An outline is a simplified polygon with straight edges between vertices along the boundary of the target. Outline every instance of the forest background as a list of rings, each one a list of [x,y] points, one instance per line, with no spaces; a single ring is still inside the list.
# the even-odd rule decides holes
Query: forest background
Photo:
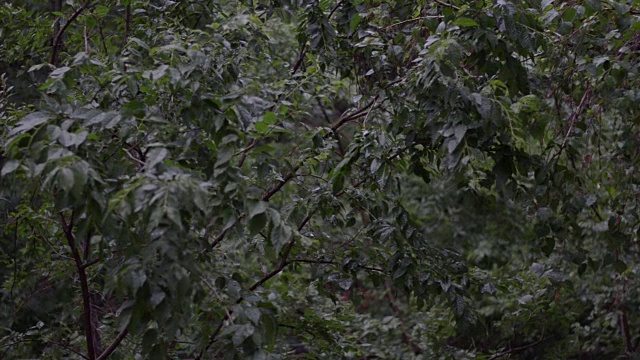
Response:
[[[640,1],[285,0],[223,1],[187,0],[28,0],[2,2],[0,15],[0,358],[99,359],[276,359],[280,358],[427,359],[638,359],[640,336],[640,215],[638,211],[640,148]]]

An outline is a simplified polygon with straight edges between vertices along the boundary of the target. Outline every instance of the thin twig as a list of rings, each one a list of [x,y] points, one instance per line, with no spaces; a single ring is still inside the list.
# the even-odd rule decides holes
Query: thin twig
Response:
[[[420,21],[428,19],[440,19],[445,17],[441,15],[430,15],[426,16],[423,16],[415,18],[409,19],[392,24],[386,27],[386,31],[394,27],[405,25],[409,23],[417,22]]]
[[[84,35],[85,49],[85,53],[88,54],[90,53],[90,48],[89,44],[88,31],[86,25],[84,28]]]
[[[460,7],[457,6],[449,3],[446,3],[440,0],[435,0],[433,1],[443,6],[455,9],[456,10],[460,10]]]
[[[529,348],[537,345],[543,341],[544,339],[544,332],[543,332],[540,338],[536,341],[532,343],[522,346],[511,349],[508,350],[503,352],[497,353],[488,358],[488,360],[494,360],[502,357],[509,356],[515,353],[525,350]]]
[[[561,154],[565,148],[568,140],[573,130],[578,118],[582,113],[591,93],[591,89],[588,84],[586,89],[577,108],[573,111],[569,119],[569,127],[565,135],[562,143],[556,154],[551,158],[558,158]]]
[[[287,262],[292,263],[297,263],[318,264],[338,265],[342,265],[340,262],[328,260],[324,260],[304,259],[294,259]],[[373,267],[357,265],[356,267],[359,268],[367,270],[379,272],[383,273],[386,272],[382,269]]]

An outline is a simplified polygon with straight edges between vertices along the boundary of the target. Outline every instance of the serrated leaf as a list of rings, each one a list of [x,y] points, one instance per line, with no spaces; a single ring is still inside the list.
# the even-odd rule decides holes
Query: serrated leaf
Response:
[[[277,115],[273,112],[269,112],[271,111],[267,112],[266,112],[263,118],[264,123],[271,125],[272,125],[276,124],[277,120]]]
[[[255,125],[256,131],[258,131],[260,133],[264,133],[268,130],[269,126],[268,124],[262,121],[258,122],[256,122]]]
[[[52,118],[51,114],[44,112],[36,112],[30,114],[26,116],[9,132],[8,136],[10,137],[30,130],[37,126],[42,124]]]

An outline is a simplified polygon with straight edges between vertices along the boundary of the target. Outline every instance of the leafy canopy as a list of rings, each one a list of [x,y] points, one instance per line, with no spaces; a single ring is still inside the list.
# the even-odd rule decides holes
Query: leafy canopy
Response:
[[[592,358],[637,357],[640,322],[638,183],[640,159],[640,4],[636,1],[423,1],[332,0],[222,1],[111,0],[99,1],[9,1],[0,6],[0,142],[0,233],[0,354],[9,358],[231,358]]]

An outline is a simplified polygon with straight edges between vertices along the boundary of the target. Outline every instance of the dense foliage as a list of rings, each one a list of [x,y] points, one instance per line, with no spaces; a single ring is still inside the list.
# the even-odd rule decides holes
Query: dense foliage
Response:
[[[223,1],[115,0],[4,1],[0,8],[0,358],[102,359],[443,358],[601,359],[638,358],[640,335],[640,196],[640,1],[463,0],[227,0]]]

